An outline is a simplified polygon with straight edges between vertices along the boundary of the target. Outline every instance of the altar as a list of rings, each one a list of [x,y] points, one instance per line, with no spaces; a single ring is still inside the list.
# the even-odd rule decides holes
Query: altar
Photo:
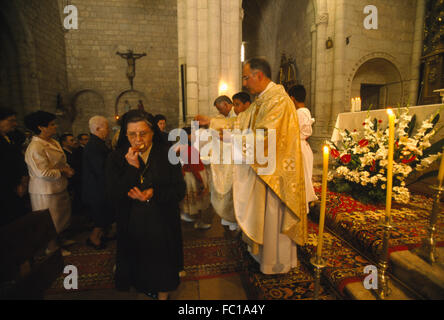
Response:
[[[380,126],[387,127],[388,119],[386,109],[378,109],[376,110],[353,112],[346,112],[338,114],[335,126],[332,134],[331,141],[336,143],[342,139],[340,132],[346,129],[351,132],[355,130],[355,129],[359,131],[362,127],[364,121],[370,113],[371,119],[375,118],[382,121]],[[426,118],[438,111],[442,104],[432,104],[434,105],[413,106],[409,108],[409,114],[412,115],[416,114],[417,120],[417,126],[421,124]],[[433,139],[434,142],[444,138],[444,130],[442,130],[437,133]],[[441,109],[441,114],[440,119],[436,127],[438,129],[444,125],[444,114]],[[403,108],[393,108],[396,115]]]

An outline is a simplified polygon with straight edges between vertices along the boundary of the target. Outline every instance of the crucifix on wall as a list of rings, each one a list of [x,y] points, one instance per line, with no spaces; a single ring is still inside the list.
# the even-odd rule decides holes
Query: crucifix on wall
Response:
[[[133,90],[133,80],[135,77],[135,70],[136,72],[135,65],[135,60],[136,60],[144,56],[146,56],[146,53],[136,54],[138,53],[133,53],[132,49],[127,51],[129,52],[125,53],[116,52],[116,54],[127,60],[128,65],[127,70],[127,78],[128,78],[130,82],[131,90]]]

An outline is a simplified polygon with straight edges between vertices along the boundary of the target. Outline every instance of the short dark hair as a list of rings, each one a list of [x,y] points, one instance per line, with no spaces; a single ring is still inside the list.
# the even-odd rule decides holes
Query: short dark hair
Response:
[[[41,132],[38,128],[39,126],[48,127],[49,123],[54,120],[56,119],[56,115],[45,111],[40,110],[35,112],[34,112],[25,116],[24,120],[25,126],[36,134],[40,134]]]
[[[233,104],[231,100],[228,96],[224,95],[217,97],[214,102],[214,106],[223,102],[227,102],[229,104]]]
[[[146,123],[150,128],[150,129],[154,131],[154,129],[158,127],[157,126],[154,120],[154,116],[151,114],[145,111],[135,110],[131,110],[126,113],[127,117],[126,118],[126,126],[125,131],[127,128],[129,123],[133,123],[142,121]]]
[[[16,115],[16,112],[13,110],[9,108],[0,107],[0,120],[3,120],[11,116]]]
[[[246,65],[248,64],[252,70],[258,70],[262,71],[265,76],[270,79],[271,79],[271,67],[267,60],[264,59],[264,58],[254,57],[256,58],[252,58],[246,61],[245,64]]]
[[[68,136],[69,137],[74,137],[73,134],[69,133],[65,133],[61,135],[59,140],[61,144],[62,143],[65,142]]]
[[[85,133],[81,133],[77,135],[77,139],[79,140],[82,139],[83,136],[88,136],[89,138],[89,134]]]
[[[306,96],[306,91],[303,85],[296,85],[292,87],[291,87],[288,92],[289,96],[294,98],[296,101],[301,102],[305,102]]]
[[[163,120],[167,121],[166,117],[162,114],[158,114],[154,116],[154,121],[156,125],[159,121]]]
[[[240,100],[244,105],[246,102],[250,102],[251,104],[251,99],[249,94],[245,92],[239,92],[232,96],[233,102],[236,98],[236,100]]]

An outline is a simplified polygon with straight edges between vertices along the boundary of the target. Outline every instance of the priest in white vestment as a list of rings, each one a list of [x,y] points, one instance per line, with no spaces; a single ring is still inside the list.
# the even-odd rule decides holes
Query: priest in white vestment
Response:
[[[235,118],[223,119],[210,119],[201,115],[195,118],[203,123],[210,123],[210,128],[215,130],[228,129],[250,129],[256,139],[256,129],[263,129],[266,133],[263,141],[266,154],[268,149],[268,143],[273,144],[266,132],[274,132],[275,149],[268,155],[268,161],[265,165],[255,159],[253,164],[236,164],[233,176],[233,197],[236,219],[244,235],[244,239],[249,245],[249,250],[253,257],[259,262],[261,272],[267,274],[286,273],[297,266],[297,245],[304,245],[307,240],[307,220],[305,196],[305,186],[298,119],[294,105],[282,86],[271,82],[271,69],[267,61],[257,58],[247,60],[243,68],[243,85],[254,95],[258,96],[248,109]],[[266,172],[271,164],[275,165],[271,172]]]

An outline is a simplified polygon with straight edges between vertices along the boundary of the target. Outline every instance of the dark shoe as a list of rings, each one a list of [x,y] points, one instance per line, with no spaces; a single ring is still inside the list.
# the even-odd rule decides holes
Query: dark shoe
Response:
[[[152,298],[154,300],[158,300],[158,294],[156,293],[146,292],[145,294],[150,298]]]
[[[95,245],[90,239],[89,237],[86,242],[86,245],[90,246],[91,247],[92,247],[97,250],[101,250],[105,249],[106,246],[104,242],[102,240],[101,243],[99,245]]]

